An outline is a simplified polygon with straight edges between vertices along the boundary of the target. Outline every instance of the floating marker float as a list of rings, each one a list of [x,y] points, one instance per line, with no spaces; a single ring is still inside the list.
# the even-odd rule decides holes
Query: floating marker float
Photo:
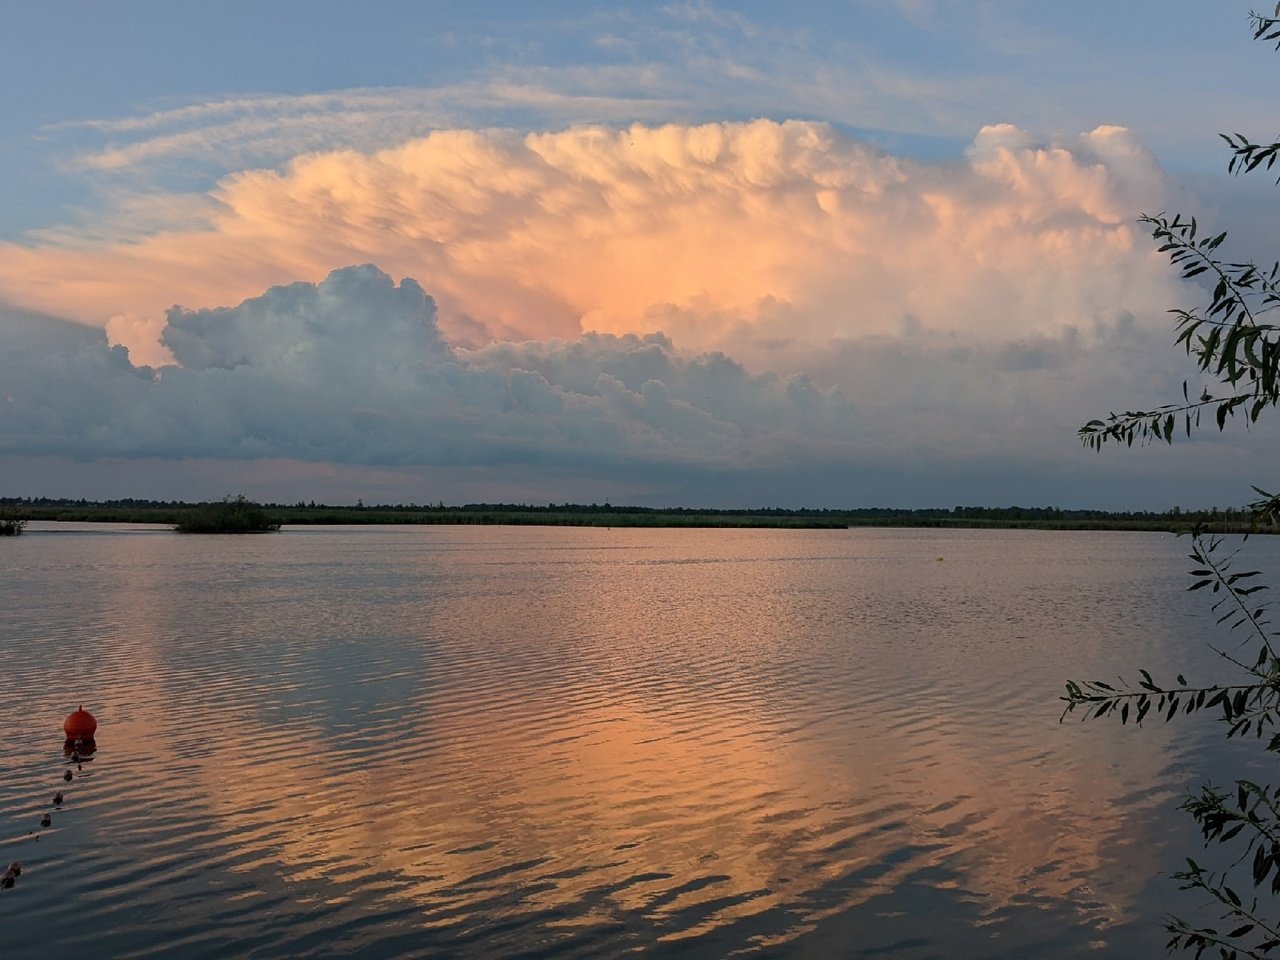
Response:
[[[91,741],[94,737],[97,727],[97,721],[93,714],[83,709],[82,704],[77,710],[68,715],[64,722],[64,734],[68,740],[76,740]]]

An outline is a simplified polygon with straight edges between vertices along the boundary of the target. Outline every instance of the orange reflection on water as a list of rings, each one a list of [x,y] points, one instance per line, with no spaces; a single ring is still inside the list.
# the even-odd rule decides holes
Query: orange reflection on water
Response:
[[[794,909],[797,923],[774,937],[779,942],[933,871],[936,884],[960,889],[987,917],[1028,898],[1075,902],[1100,928],[1127,918],[1129,904],[1123,884],[1106,893],[1088,889],[1091,877],[1106,875],[1122,815],[1115,807],[1100,809],[1081,772],[1042,763],[994,783],[991,774],[1003,761],[996,751],[949,736],[932,746],[932,757],[887,729],[874,730],[836,757],[803,740],[783,741],[748,713],[709,716],[705,725],[677,724],[634,706],[597,706],[539,729],[520,711],[487,710],[482,722],[449,728],[427,742],[388,735],[374,750],[353,754],[337,743],[293,743],[243,717],[224,725],[199,760],[200,803],[222,822],[218,830],[241,851],[233,870],[273,865],[290,884],[323,883],[328,902],[370,897],[414,900],[423,906],[422,926],[492,921],[505,910],[559,911],[567,927],[639,916],[675,937],[689,937],[774,907]]]
[[[1142,806],[1122,807],[1115,781],[1097,777],[1111,759],[1124,756],[1133,783],[1158,782],[1169,735],[1147,730],[1151,746],[1136,756],[1111,738],[1094,738],[1095,756],[1062,748],[1081,732],[1061,729],[1034,689],[994,710],[973,708],[943,670],[904,642],[866,655],[843,633],[823,633],[813,594],[827,588],[813,563],[784,567],[686,556],[680,563],[575,563],[575,578],[539,578],[536,591],[520,586],[521,566],[499,557],[486,595],[433,596],[425,612],[396,592],[347,621],[339,597],[304,621],[281,586],[227,585],[258,601],[266,619],[241,635],[243,620],[212,607],[194,629],[170,597],[163,566],[152,565],[122,581],[116,600],[130,610],[132,630],[112,643],[116,687],[100,717],[105,762],[154,817],[182,833],[181,844],[208,857],[211,870],[276,879],[298,903],[348,904],[367,915],[412,902],[420,928],[492,924],[520,914],[537,914],[548,929],[640,922],[664,938],[695,937],[773,910],[783,917],[754,936],[779,944],[881,897],[909,912],[915,886],[951,890],[979,922],[1000,923],[1009,907],[1054,901],[1099,930],[1129,918],[1135,893],[1122,871],[1155,872],[1154,853],[1140,845],[1114,853]],[[345,678],[379,656],[407,674],[408,700],[370,698],[355,722],[339,726]],[[324,614],[339,632],[363,631],[367,644],[311,639]],[[880,612],[851,604],[841,623],[856,624]],[[409,665],[391,655],[387,635],[416,656]]]

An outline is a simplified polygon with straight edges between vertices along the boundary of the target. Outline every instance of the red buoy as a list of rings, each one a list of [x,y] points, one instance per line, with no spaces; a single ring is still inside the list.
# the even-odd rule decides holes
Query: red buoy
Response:
[[[81,705],[77,710],[68,715],[64,722],[64,732],[67,739],[72,740],[79,739],[87,741],[93,739],[98,724],[92,713],[85,711]]]

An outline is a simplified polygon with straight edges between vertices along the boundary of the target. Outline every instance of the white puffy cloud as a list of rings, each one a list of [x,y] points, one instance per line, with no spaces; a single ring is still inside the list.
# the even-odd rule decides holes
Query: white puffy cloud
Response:
[[[434,303],[412,278],[396,286],[390,277],[371,266],[336,270],[319,286],[303,282],[275,288],[236,307],[192,310],[174,306],[167,313],[161,340],[180,365],[188,370],[252,368],[276,371],[285,379],[316,378],[360,369],[359,379],[378,379],[385,386],[390,373],[403,365],[406,355],[422,360],[440,355],[446,349],[438,333]]]

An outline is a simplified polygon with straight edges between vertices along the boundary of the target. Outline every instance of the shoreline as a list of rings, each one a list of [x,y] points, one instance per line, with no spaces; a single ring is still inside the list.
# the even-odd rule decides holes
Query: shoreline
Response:
[[[574,505],[539,507],[500,504],[457,507],[378,506],[358,507],[264,504],[263,511],[272,522],[287,526],[342,525],[490,525],[679,528],[839,529],[887,527],[925,529],[1013,529],[1189,533],[1198,527],[1202,532],[1232,534],[1271,534],[1270,528],[1251,528],[1246,511],[1144,514],[1091,511],[1062,511],[1051,508],[958,508],[954,510],[828,510],[647,508]],[[2,515],[15,520],[174,525],[185,519],[198,504],[78,503],[16,502],[0,501]]]

